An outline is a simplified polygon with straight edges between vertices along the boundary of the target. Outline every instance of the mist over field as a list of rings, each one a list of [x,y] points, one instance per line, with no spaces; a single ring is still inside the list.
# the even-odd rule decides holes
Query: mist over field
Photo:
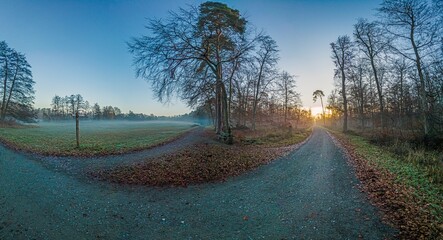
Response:
[[[126,120],[80,120],[81,131],[89,131],[93,130],[96,131],[114,129],[128,129],[126,130],[144,128],[142,127],[151,128],[169,126],[190,126],[198,124],[197,122],[185,121],[158,120],[137,121]],[[71,120],[55,121],[40,121],[32,125],[39,127],[59,129],[60,130],[71,127],[75,130],[75,119]]]
[[[45,155],[84,156],[90,156],[116,154],[120,154],[132,151],[141,150],[148,148],[170,141],[200,125],[191,122],[181,121],[137,121],[115,120],[91,120],[79,121],[78,132],[76,128],[76,120],[65,120],[63,121],[39,122],[30,126],[15,128],[0,128],[0,133],[2,136],[2,141],[8,145],[20,150],[35,152]]]

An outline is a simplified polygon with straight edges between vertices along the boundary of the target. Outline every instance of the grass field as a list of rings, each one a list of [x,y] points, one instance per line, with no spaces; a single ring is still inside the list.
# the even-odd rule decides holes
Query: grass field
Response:
[[[93,156],[123,153],[147,148],[175,138],[194,127],[192,123],[182,122],[172,122],[150,121],[139,122],[125,121],[88,121],[80,122],[80,148],[76,148],[75,127],[75,121],[67,121],[69,122],[41,123],[34,127],[6,127],[0,128],[0,139],[6,144],[16,149],[35,152],[47,155],[72,156]]]

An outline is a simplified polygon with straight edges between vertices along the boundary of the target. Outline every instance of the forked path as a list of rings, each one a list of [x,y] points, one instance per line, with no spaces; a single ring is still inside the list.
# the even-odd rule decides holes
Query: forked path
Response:
[[[53,157],[41,156],[35,157],[45,167],[55,171],[62,171],[69,175],[72,175],[80,178],[87,177],[86,173],[94,171],[112,168],[123,165],[127,165],[139,163],[144,161],[148,158],[156,157],[161,155],[175,152],[192,145],[206,141],[211,141],[203,136],[205,132],[203,127],[195,127],[193,128],[176,139],[161,145],[143,150],[131,152],[123,154],[104,156],[86,158],[70,157]]]
[[[381,239],[392,236],[396,231],[381,222],[377,210],[368,203],[364,194],[356,188],[357,181],[343,154],[324,130],[316,129],[306,144],[285,157],[242,176],[232,178],[222,183],[206,184],[184,188],[154,188],[123,186],[94,181],[88,181],[55,169],[49,169],[31,157],[13,152],[0,146],[0,239],[216,239]]]

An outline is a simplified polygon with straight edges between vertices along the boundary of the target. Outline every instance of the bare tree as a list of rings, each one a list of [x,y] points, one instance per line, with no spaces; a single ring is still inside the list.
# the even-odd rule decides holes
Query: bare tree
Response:
[[[83,98],[80,94],[73,94],[69,96],[66,96],[65,98],[69,108],[69,114],[72,116],[70,117],[75,117],[77,111],[78,112],[84,110],[84,106],[85,102]]]
[[[354,58],[353,48],[353,44],[348,35],[338,37],[337,41],[330,44],[332,51],[332,59],[336,67],[335,76],[339,76],[341,79],[341,92],[343,100],[343,132],[346,132],[348,129],[348,104],[346,96],[346,80],[347,76],[346,74],[347,70],[351,67],[353,56]]]
[[[239,126],[246,127],[247,118],[249,106],[249,100],[253,93],[253,88],[255,81],[255,68],[251,66],[253,63],[249,62],[244,64],[242,68],[236,73],[236,77],[234,79],[234,87],[236,95],[236,99],[237,103],[235,108],[233,109],[237,117],[237,125]]]
[[[423,129],[425,135],[429,135],[429,121],[427,116],[429,113],[426,88],[427,90],[425,72],[426,64],[426,60],[438,45],[441,38],[438,34],[440,25],[439,27],[437,16],[428,3],[428,1],[412,0],[384,0],[381,6],[378,10],[382,17],[387,31],[396,38],[397,42],[393,48],[397,53],[414,62],[418,77],[418,90],[420,101],[420,106]]]
[[[397,123],[397,127],[402,128],[404,120],[403,119],[406,111],[405,102],[405,94],[407,83],[408,71],[409,67],[405,59],[406,58],[400,57],[396,59],[392,62],[391,71],[392,79],[391,88],[396,96],[392,98],[392,103],[394,107],[394,113],[396,112]]]
[[[111,120],[115,118],[115,112],[113,107],[111,106],[104,106],[102,109],[102,115],[104,119],[106,119]]]
[[[230,8],[225,4],[213,2],[202,3],[198,8],[192,7],[188,10],[180,9],[178,13],[172,12],[167,20],[151,20],[146,29],[151,30],[151,35],[133,39],[128,45],[130,51],[134,56],[134,63],[136,70],[136,75],[150,81],[159,100],[168,99],[174,92],[182,96],[189,96],[184,91],[183,86],[192,86],[197,78],[206,82],[215,89],[216,109],[216,132],[219,134],[226,133],[228,142],[232,142],[232,138],[229,120],[229,114],[226,84],[226,79],[223,75],[223,68],[226,63],[231,63],[251,49],[252,43],[245,40],[246,21],[237,10]],[[202,86],[200,83],[195,85]],[[189,89],[193,91],[194,87]]]
[[[295,89],[296,87],[296,83],[295,76],[292,75],[285,71],[283,71],[280,75],[277,82],[276,81],[277,89],[277,90],[282,99],[283,104],[284,122],[285,123],[287,123],[289,110],[292,107],[297,107],[297,106],[300,102],[300,97],[299,93],[297,93]]]
[[[63,113],[62,104],[62,98],[60,96],[56,95],[52,98],[51,107],[52,105],[52,111],[53,115],[55,115],[54,117],[58,118],[62,118],[61,117]]]
[[[381,128],[384,129],[384,105],[382,83],[381,84],[380,73],[378,67],[380,63],[381,54],[387,50],[389,46],[389,42],[384,35],[382,29],[378,26],[376,22],[369,22],[364,19],[359,19],[357,24],[354,27],[354,36],[361,52],[365,55],[370,64],[376,86],[379,103],[380,116],[381,122]]]
[[[265,35],[258,38],[259,49],[256,56],[254,56],[258,71],[256,81],[254,87],[255,87],[253,105],[253,112],[252,127],[255,131],[256,123],[257,107],[260,100],[261,94],[264,91],[271,81],[276,72],[275,67],[279,58],[278,53],[277,45],[275,41],[269,35]]]

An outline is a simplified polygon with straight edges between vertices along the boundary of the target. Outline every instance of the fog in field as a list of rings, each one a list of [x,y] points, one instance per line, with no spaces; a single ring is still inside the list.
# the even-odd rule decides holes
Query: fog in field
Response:
[[[94,131],[116,129],[129,129],[152,128],[158,128],[172,126],[180,127],[184,127],[188,126],[190,127],[200,125],[196,122],[186,121],[169,121],[165,120],[143,121],[114,120],[80,120],[79,123],[81,131],[85,131],[94,130]],[[55,129],[66,130],[66,128],[71,128],[75,130],[76,123],[75,120],[66,120],[62,121],[40,121],[32,125],[44,128],[50,128]]]

